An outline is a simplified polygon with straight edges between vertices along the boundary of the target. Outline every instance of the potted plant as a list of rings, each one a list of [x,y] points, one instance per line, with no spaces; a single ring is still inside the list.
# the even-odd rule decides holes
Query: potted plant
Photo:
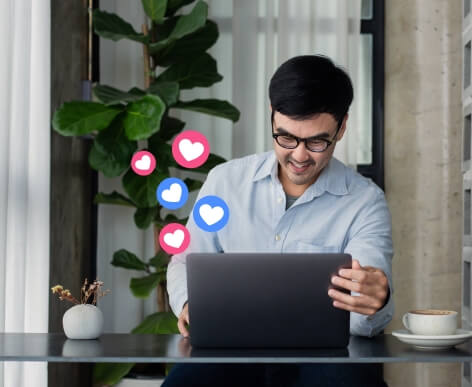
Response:
[[[96,339],[101,335],[103,328],[103,315],[101,311],[96,305],[99,298],[105,296],[111,290],[101,291],[104,282],[98,280],[98,279],[89,284],[86,278],[81,289],[80,301],[74,297],[68,289],[63,289],[62,285],[58,284],[51,288],[52,294],[57,294],[60,300],[66,300],[76,305],[66,311],[63,317],[63,328],[66,335],[69,339]]]
[[[236,122],[239,118],[239,111],[230,102],[214,99],[199,99],[184,101],[180,99],[180,91],[197,87],[208,87],[224,79],[217,71],[217,63],[207,51],[216,41],[219,35],[216,23],[207,19],[208,7],[204,1],[198,0],[189,13],[177,15],[177,11],[196,0],[142,0],[142,5],[149,21],[142,26],[142,32],[138,32],[127,22],[117,15],[98,10],[93,11],[93,24],[95,33],[104,38],[115,40],[129,39],[143,45],[145,71],[145,88],[134,87],[127,91],[119,90],[110,85],[94,84],[93,91],[96,101],[74,101],[64,103],[53,115],[53,129],[64,136],[89,136],[94,140],[89,155],[89,165],[109,178],[120,176],[126,196],[114,191],[110,193],[97,193],[94,203],[122,205],[135,208],[134,219],[136,226],[143,230],[153,226],[155,238],[155,256],[143,260],[128,250],[122,249],[113,254],[112,266],[141,271],[144,276],[130,280],[130,288],[134,296],[146,299],[156,288],[158,297],[158,312],[148,316],[131,332],[161,334],[178,333],[175,317],[169,309],[166,291],[166,271],[170,256],[160,249],[158,238],[160,229],[170,222],[186,223],[187,219],[179,219],[171,214],[163,218],[155,193],[160,182],[171,175],[171,168],[184,169],[173,159],[170,141],[183,130],[185,123],[169,114],[169,109],[182,109],[222,117]],[[94,380],[96,385],[113,385],[131,370],[134,364],[113,364],[105,363],[95,365]],[[138,149],[138,140],[146,145],[139,147],[152,153],[158,160],[155,171],[147,176],[139,176],[130,169],[131,158]],[[211,153],[205,164],[191,171],[205,173],[225,159]],[[190,192],[198,190],[202,186],[202,181],[186,178],[185,182]]]

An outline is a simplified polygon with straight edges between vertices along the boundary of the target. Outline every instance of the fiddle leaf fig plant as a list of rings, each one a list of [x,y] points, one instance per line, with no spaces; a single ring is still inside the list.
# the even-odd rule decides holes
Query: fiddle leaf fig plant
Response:
[[[174,160],[170,141],[185,128],[185,122],[171,115],[174,111],[182,110],[224,118],[236,122],[240,114],[237,108],[227,101],[210,98],[187,100],[181,98],[181,91],[198,87],[210,87],[224,78],[218,73],[216,60],[206,51],[217,41],[219,34],[217,24],[208,19],[208,5],[202,0],[140,0],[148,20],[139,31],[118,15],[100,10],[93,11],[93,25],[95,33],[104,38],[115,41],[127,39],[143,46],[145,83],[127,90],[120,90],[111,85],[95,84],[93,88],[94,101],[73,101],[64,103],[54,114],[52,124],[55,131],[64,136],[86,136],[92,138],[93,142],[88,159],[90,166],[108,178],[121,178],[123,192],[99,192],[95,197],[95,203],[125,206],[134,209],[134,222],[139,229],[154,228],[155,242],[155,255],[146,259],[124,249],[115,252],[111,264],[116,267],[143,272],[141,276],[130,279],[130,290],[137,298],[147,298],[157,287],[158,303],[158,312],[146,317],[144,321],[131,331],[135,333],[178,333],[176,317],[170,312],[165,287],[167,265],[170,257],[160,249],[157,236],[161,228],[171,222],[186,223],[187,219],[179,219],[173,214],[161,216],[162,208],[156,198],[156,190],[160,182],[171,175],[172,169],[184,169]],[[95,385],[115,385],[133,366],[132,362],[128,364],[97,364],[94,373]],[[138,146],[152,153],[158,161],[155,170],[148,176],[136,175],[130,167],[132,156],[138,150]],[[226,160],[217,155],[210,154],[206,163],[192,172],[208,173],[213,167]],[[187,178],[185,182],[190,192],[199,190],[202,181]],[[182,13],[182,7],[195,3],[187,13]]]

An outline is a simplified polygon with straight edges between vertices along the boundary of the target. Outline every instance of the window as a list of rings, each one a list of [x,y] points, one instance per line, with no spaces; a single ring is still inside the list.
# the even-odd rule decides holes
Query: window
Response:
[[[365,176],[370,178],[380,187],[384,190],[384,11],[385,5],[384,0],[362,0],[361,23],[361,55],[365,56],[365,62],[368,67],[363,73],[367,74],[360,86],[360,92],[372,103],[363,111],[371,117],[366,126],[366,131],[360,136],[358,158],[358,172]],[[370,67],[370,77],[368,76],[369,72]]]

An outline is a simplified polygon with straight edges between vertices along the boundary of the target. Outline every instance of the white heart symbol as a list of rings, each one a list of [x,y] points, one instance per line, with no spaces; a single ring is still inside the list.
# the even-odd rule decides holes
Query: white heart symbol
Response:
[[[193,143],[188,139],[183,139],[183,140],[179,142],[179,149],[182,155],[187,161],[191,161],[197,158],[202,155],[204,151],[204,147],[202,143],[198,142]]]
[[[140,170],[147,170],[150,168],[151,160],[149,156],[147,155],[143,155],[141,159],[136,161],[135,163],[135,167]]]
[[[182,244],[184,239],[184,233],[182,230],[178,229],[172,233],[168,233],[164,235],[164,241],[167,245],[175,248],[179,248]]]
[[[175,183],[171,184],[170,188],[163,191],[162,194],[162,199],[168,202],[174,202],[176,203],[180,201],[182,192],[182,188],[179,184]]]
[[[210,205],[206,204],[202,205],[201,205],[199,209],[199,213],[203,220],[210,226],[216,223],[220,220],[221,220],[224,215],[224,209],[218,206],[212,208]]]

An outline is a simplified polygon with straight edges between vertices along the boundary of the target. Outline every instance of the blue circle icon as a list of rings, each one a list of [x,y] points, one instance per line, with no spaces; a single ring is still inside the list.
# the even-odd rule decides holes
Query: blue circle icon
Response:
[[[180,179],[171,177],[163,180],[159,185],[157,189],[156,195],[158,201],[164,208],[174,210],[182,207],[186,202],[188,198],[188,189],[185,183]]]
[[[193,216],[196,224],[205,231],[212,232],[218,231],[224,227],[227,223],[229,218],[229,209],[225,201],[219,197],[210,195],[202,198],[195,204],[193,211]]]

